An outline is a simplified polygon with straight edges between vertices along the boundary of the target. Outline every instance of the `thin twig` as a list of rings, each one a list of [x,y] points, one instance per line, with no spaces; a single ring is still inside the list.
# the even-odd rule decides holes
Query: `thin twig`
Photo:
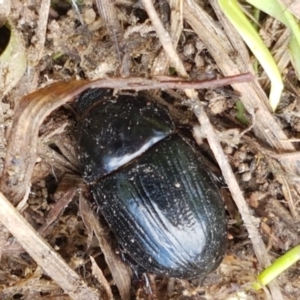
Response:
[[[172,65],[182,77],[188,77],[188,74],[187,74],[181,61],[178,56],[176,51],[173,46],[171,37],[168,33],[164,28],[157,14],[153,5],[152,1],[146,0],[142,0],[144,7],[148,14],[149,18],[150,18],[162,45],[164,49],[167,54],[170,61]]]
[[[49,13],[51,1],[49,0],[41,0],[39,9],[38,16],[37,26],[35,30],[35,34],[31,40],[32,44],[27,51],[28,64],[28,68],[26,76],[24,80],[26,83],[26,91],[29,92],[36,90],[40,74],[40,69],[37,67],[44,54],[44,49],[46,38],[46,34],[48,22]]]
[[[81,197],[79,202],[80,208],[80,213],[85,224],[88,229],[93,231],[97,239],[102,252],[103,252],[106,262],[110,270],[114,280],[114,282],[118,288],[120,294],[122,299],[126,300],[130,299],[130,288],[131,284],[132,272],[130,266],[123,261],[120,256],[116,254],[114,246],[112,245],[110,236],[104,233],[105,230],[99,221],[99,219],[91,209],[84,197]]]
[[[35,35],[33,38],[34,42],[34,46],[30,47],[29,52],[28,59],[29,57],[29,64],[32,68],[38,64],[44,53],[44,47],[46,39],[46,34],[47,26],[51,0],[42,0],[40,5],[39,12],[39,16],[35,33]]]
[[[182,0],[170,0],[171,17],[170,36],[172,40],[173,47],[176,48],[180,38],[182,32],[183,26],[183,14],[182,9],[183,7]],[[166,53],[163,48],[162,50],[156,58],[152,66],[151,71],[151,75],[153,76],[162,75],[166,73],[169,67],[170,62]]]
[[[104,20],[105,21],[108,32],[112,39],[115,44],[118,56],[120,62],[121,64],[122,56],[122,49],[123,43],[121,42],[122,36],[122,32],[121,27],[118,20],[116,11],[114,1],[110,0],[96,0],[96,3],[99,13]]]

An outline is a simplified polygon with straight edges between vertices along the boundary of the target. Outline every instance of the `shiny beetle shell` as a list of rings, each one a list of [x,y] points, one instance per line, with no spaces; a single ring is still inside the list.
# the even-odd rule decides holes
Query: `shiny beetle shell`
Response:
[[[113,98],[108,90],[88,90],[77,100],[77,109],[82,116],[78,124],[78,146],[85,179],[92,187],[92,192],[101,212],[127,255],[144,270],[156,274],[180,278],[189,278],[206,275],[219,266],[226,250],[226,222],[223,202],[219,193],[219,189],[209,171],[193,148],[174,131],[174,126],[166,109],[142,96],[121,95]]]

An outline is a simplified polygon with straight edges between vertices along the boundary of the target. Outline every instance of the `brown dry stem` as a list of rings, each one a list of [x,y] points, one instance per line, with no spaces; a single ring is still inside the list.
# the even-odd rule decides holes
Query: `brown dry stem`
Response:
[[[114,43],[116,48],[116,50],[120,64],[122,64],[121,73],[124,76],[129,76],[130,64],[130,60],[127,54],[126,45],[124,39],[124,35],[120,24],[118,19],[117,12],[115,6],[115,1],[109,0],[96,0],[97,7],[99,12],[101,16],[104,20],[110,36]]]
[[[46,33],[48,21],[49,12],[50,8],[50,0],[42,0],[40,6],[36,32],[35,31],[35,35],[33,38],[35,42],[35,46],[30,48],[28,53],[29,57],[29,64],[31,67],[35,67],[39,62],[43,56],[44,54],[44,46],[46,39]]]
[[[281,3],[286,6],[286,7],[293,15],[299,19],[300,19],[300,4],[298,0],[280,0]]]
[[[176,49],[183,27],[183,13],[182,9],[183,9],[182,1],[180,0],[170,0],[169,2],[171,10],[171,19],[170,34],[173,46]],[[167,55],[164,49],[162,49],[162,50],[157,57],[154,62],[151,69],[151,75],[153,76],[162,75],[166,74],[170,63]]]
[[[40,8],[39,8],[37,25],[35,34],[32,40],[33,44],[28,50],[28,62],[29,68],[27,76],[28,76],[28,82],[31,82],[27,88],[29,92],[36,90],[38,84],[39,76],[40,71],[38,65],[44,54],[44,47],[46,39],[46,33],[47,29],[49,12],[50,8],[50,0],[42,0],[40,4]]]
[[[95,260],[91,255],[90,258],[92,265],[92,272],[93,274],[100,284],[104,289],[106,294],[108,298],[108,300],[114,300],[114,296],[113,296],[111,288],[106,279],[102,271],[97,264]]]
[[[92,211],[85,199],[81,196],[80,203],[80,209],[81,215],[87,228],[93,231],[99,243],[99,245],[105,257],[105,260],[112,274],[114,281],[116,284],[123,300],[127,300],[130,299],[130,290],[132,273],[130,267],[122,261],[115,251],[114,247],[112,246],[110,236],[106,234],[107,230],[104,230],[101,226],[98,219]],[[104,282],[102,277],[100,282]]]
[[[51,246],[42,239],[31,226],[5,197],[1,192],[0,195],[0,220],[22,245],[28,253],[37,263],[69,296],[76,300],[93,299],[100,299],[99,294],[94,290],[88,287],[84,281],[79,276],[76,272],[72,270],[60,256],[53,250]]]

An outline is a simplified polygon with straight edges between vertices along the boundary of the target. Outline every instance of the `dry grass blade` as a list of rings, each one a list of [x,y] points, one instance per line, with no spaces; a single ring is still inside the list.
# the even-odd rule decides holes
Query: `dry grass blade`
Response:
[[[114,250],[110,242],[110,237],[106,233],[107,231],[103,229],[98,219],[92,211],[85,199],[82,196],[80,200],[81,214],[83,219],[86,226],[94,232],[98,240],[101,249],[104,254],[105,258],[121,296],[123,300],[127,300],[130,299],[130,295],[131,279],[132,276],[130,267],[121,260],[117,255]],[[98,279],[102,280],[100,274],[99,275]]]
[[[285,5],[287,9],[299,19],[300,19],[300,4],[298,0],[280,0],[281,3]]]
[[[80,300],[89,299],[99,299],[99,294],[95,291],[89,288],[84,281],[80,278],[76,272],[72,270],[60,256],[52,249],[50,245],[45,242],[28,223],[8,200],[0,192],[0,220],[5,227],[14,235],[28,253],[46,272],[72,299]]]
[[[23,197],[30,182],[36,158],[37,153],[36,151],[39,127],[47,115],[65,102],[62,101],[75,98],[71,91],[76,87],[84,86],[84,82],[76,81],[71,84],[56,84],[50,88],[49,87],[23,98],[18,107],[18,109],[15,114],[14,122],[11,130],[11,134],[9,140],[5,166],[1,180],[1,191],[10,198],[13,204],[17,204]],[[51,93],[54,87],[55,92],[61,95],[57,100],[56,95]]]
[[[96,0],[97,7],[100,14],[103,19],[105,20],[107,29],[108,29],[110,35],[115,44],[120,62],[121,62],[122,54],[123,43],[122,40],[122,32],[121,27],[118,20],[116,10],[114,5],[114,1],[106,0]]]
[[[29,65],[32,67],[36,66],[39,62],[43,55],[44,50],[44,46],[46,39],[46,32],[47,28],[48,20],[50,5],[51,0],[42,0],[41,3],[39,11],[39,16],[36,33],[33,39],[36,41],[35,47],[31,47],[30,49],[29,56]]]
[[[272,47],[271,51],[277,66],[280,71],[281,74],[284,74],[284,71],[287,67],[291,60],[288,48],[290,39],[290,30],[286,28],[281,32],[280,36],[273,47]],[[269,85],[269,81],[266,77],[264,73],[263,72],[261,81],[260,82],[263,87],[265,87]]]
[[[50,0],[43,0],[40,2],[39,15],[35,34],[31,41],[33,45],[28,49],[28,53],[27,55],[29,68],[27,76],[30,83],[27,88],[27,92],[31,92],[37,89],[38,82],[39,78],[39,70],[37,66],[42,58],[44,53],[44,49],[46,38],[46,33],[47,29],[49,12],[50,8]]]
[[[54,206],[48,214],[46,223],[39,229],[39,234],[44,237],[45,233],[54,222],[58,220],[59,216],[63,213],[64,210],[72,200],[76,193],[76,189],[77,188],[73,187],[64,194],[61,198]]]
[[[183,14],[182,7],[183,9],[182,1],[180,0],[171,0],[170,2],[171,14],[171,19],[170,34],[172,42],[174,48],[176,48],[183,28]],[[169,64],[169,60],[167,57],[166,53],[163,49],[157,57],[154,62],[151,71],[151,75],[154,76],[166,74],[168,70]]]
[[[92,265],[92,271],[94,276],[96,277],[98,281],[101,285],[105,291],[109,300],[113,300],[114,299],[110,286],[107,281],[102,271],[97,264],[95,260],[91,255],[90,258]]]
[[[226,20],[219,7],[216,0],[210,1],[220,19],[226,31],[227,37],[207,13],[202,10],[193,0],[185,1],[184,13],[184,17],[205,44],[222,72],[225,76],[247,71],[253,72],[248,52],[240,37],[231,25]],[[255,131],[262,140],[267,142],[272,147],[279,150],[296,151],[291,143],[284,143],[286,136],[272,116],[268,107],[268,100],[264,92],[257,81],[250,82],[252,83],[239,84],[232,86],[243,95],[242,100],[247,110],[255,112],[256,118]]]
[[[182,77],[188,77],[188,75],[184,68],[184,67],[176,52],[176,51],[173,46],[172,39],[168,33],[165,30],[156,12],[152,3],[152,1],[142,0],[144,6],[151,20],[154,27],[155,27],[156,31],[164,49],[168,56],[169,60],[171,64],[177,71]]]

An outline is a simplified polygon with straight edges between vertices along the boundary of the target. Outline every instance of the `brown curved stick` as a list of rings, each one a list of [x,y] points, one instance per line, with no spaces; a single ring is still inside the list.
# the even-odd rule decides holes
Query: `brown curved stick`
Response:
[[[0,185],[2,192],[10,199],[13,204],[17,204],[22,199],[29,184],[36,160],[36,152],[39,127],[47,116],[53,111],[62,105],[73,100],[81,93],[88,88],[109,88],[138,90],[157,89],[181,89],[194,88],[198,89],[207,88],[213,88],[240,82],[250,81],[254,77],[249,73],[239,75],[206,81],[192,81],[163,77],[161,81],[139,78],[124,78],[102,79],[91,81],[83,81],[57,82],[24,97],[20,102],[15,113],[8,144],[4,167]]]
[[[87,83],[83,81],[74,81],[66,83],[55,83],[45,88],[28,95],[21,99],[15,113],[9,138],[3,173],[1,180],[1,192],[15,205],[23,198],[26,189],[30,183],[31,177],[36,160],[36,151],[39,128],[44,119],[54,110],[74,98],[74,91],[80,91],[80,87]]]

